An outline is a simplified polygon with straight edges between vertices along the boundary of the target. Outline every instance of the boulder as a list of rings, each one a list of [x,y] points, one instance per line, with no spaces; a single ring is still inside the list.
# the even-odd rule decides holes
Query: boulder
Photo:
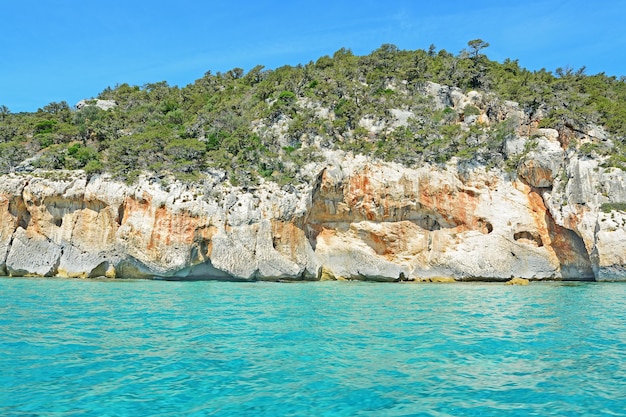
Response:
[[[109,110],[116,107],[117,103],[113,100],[108,100],[93,99],[89,100],[82,100],[78,102],[75,106],[77,110],[81,110],[89,106],[94,106],[102,110]]]
[[[531,186],[539,188],[551,187],[555,178],[564,167],[565,158],[565,154],[558,141],[551,140],[543,136],[535,139],[536,147],[526,155],[518,166],[518,172],[519,176],[529,183]]]
[[[6,267],[7,271],[10,276],[40,276],[47,277],[56,275],[59,262],[62,252],[62,248],[58,245],[43,236],[29,232],[19,227],[13,235],[11,247],[6,262]]]
[[[529,285],[530,281],[528,279],[518,278],[513,278],[511,279],[504,284],[509,285],[514,285],[525,286]]]

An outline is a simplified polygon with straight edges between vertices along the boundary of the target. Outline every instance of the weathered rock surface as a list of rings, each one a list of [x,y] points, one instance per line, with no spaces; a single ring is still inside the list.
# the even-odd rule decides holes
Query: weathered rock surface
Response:
[[[520,278],[513,278],[505,283],[508,285],[528,286],[530,283],[528,279]]]
[[[443,278],[505,280],[515,277],[525,279],[626,280],[626,213],[618,210],[606,212],[606,203],[626,203],[626,173],[616,168],[602,168],[600,160],[580,157],[563,143],[557,130],[532,127],[515,102],[493,103],[475,91],[463,96],[461,90],[426,82],[425,92],[433,97],[435,108],[453,107],[459,112],[471,105],[481,110],[480,123],[487,124],[511,119],[519,124],[516,133],[505,139],[503,153],[506,158],[520,158],[516,174],[452,160],[445,166],[425,164],[415,169],[336,151],[326,151],[324,162],[303,167],[308,182],[282,187],[267,181],[252,190],[229,186],[222,173],[216,172],[203,183],[190,186],[175,183],[166,190],[146,176],[132,187],[100,175],[88,179],[81,172],[36,172],[0,176],[0,274],[75,277],[129,277],[175,279],[277,280],[358,279],[386,281],[435,281]],[[395,108],[390,121],[363,119],[360,124],[373,132],[405,125],[413,113]],[[591,129],[587,140],[607,140],[604,133]]]
[[[117,103],[113,100],[108,100],[94,99],[92,100],[81,100],[75,105],[76,109],[81,110],[88,106],[94,106],[102,110],[108,110],[116,107]]]
[[[31,174],[2,176],[0,183],[0,267],[5,274],[76,277],[151,277],[171,279],[310,279],[425,280],[446,276],[462,279],[507,279],[512,278],[596,280],[624,279],[626,271],[626,213],[619,212],[603,213],[599,208],[602,203],[626,199],[626,174],[618,170],[599,171],[597,166],[574,158],[561,167],[570,176],[566,185],[552,174],[528,173],[515,180],[503,172],[478,168],[461,169],[453,160],[445,169],[429,166],[412,169],[393,164],[371,162],[364,157],[336,153],[328,155],[328,163],[317,166],[316,181],[304,186],[281,189],[273,183],[264,183],[254,190],[231,187],[217,181],[204,188],[175,185],[167,191],[146,179],[131,187],[104,177],[87,178],[77,173],[66,173],[64,179],[47,179]],[[526,157],[537,165],[548,164],[545,154],[564,156],[550,145]]]
[[[52,242],[43,236],[38,234],[28,232],[20,227],[14,234],[11,248],[8,255],[6,267],[9,274],[15,276],[26,275],[49,276],[56,275],[58,263],[62,253],[61,247]]]
[[[532,186],[538,188],[551,187],[554,180],[558,174],[560,169],[564,166],[565,153],[556,138],[549,139],[545,136],[537,138],[535,144],[536,148],[529,152],[521,162],[518,168],[518,174]],[[553,129],[544,129],[548,131]]]

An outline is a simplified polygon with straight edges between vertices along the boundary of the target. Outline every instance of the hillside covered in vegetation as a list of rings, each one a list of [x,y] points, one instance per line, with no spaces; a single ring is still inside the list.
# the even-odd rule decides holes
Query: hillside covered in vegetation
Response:
[[[504,139],[524,122],[530,128],[545,127],[557,129],[562,146],[583,155],[604,157],[604,165],[626,169],[626,80],[603,74],[587,75],[584,68],[530,71],[521,67],[516,60],[493,61],[483,54],[488,44],[480,40],[469,41],[467,49],[455,55],[444,50],[400,50],[393,45],[384,45],[365,56],[356,56],[347,48],[303,65],[285,66],[270,71],[259,65],[247,72],[239,68],[216,74],[209,72],[193,83],[181,88],[161,82],[135,86],[124,84],[103,90],[95,99],[85,101],[78,109],[63,102],[53,102],[33,113],[12,114],[6,106],[0,107],[0,173],[35,170],[83,169],[90,175],[103,172],[132,183],[142,171],[162,179],[174,177],[184,181],[198,181],[207,170],[220,170],[233,185],[251,185],[264,178],[283,184],[298,180],[299,167],[320,158],[320,151],[337,148],[413,167],[425,162],[441,164],[456,156],[460,160],[514,171],[518,160],[503,153]],[[459,89],[463,93],[478,91],[481,99],[459,108],[433,106],[432,83]],[[512,121],[499,114],[516,102],[526,119]],[[602,126],[603,132],[586,141],[578,141],[576,132],[587,132],[590,125]]]
[[[626,280],[626,80],[602,74],[588,75],[583,68],[529,71],[514,61],[494,62],[483,53],[489,44],[478,39],[457,55],[435,49],[407,51],[386,44],[366,56],[356,56],[345,48],[302,66],[209,73],[182,89],[163,82],[141,86],[119,85],[71,107],[65,102],[51,103],[36,112],[15,114],[0,106],[0,275],[182,279],[283,280],[351,279],[389,281],[455,279],[510,279]]]

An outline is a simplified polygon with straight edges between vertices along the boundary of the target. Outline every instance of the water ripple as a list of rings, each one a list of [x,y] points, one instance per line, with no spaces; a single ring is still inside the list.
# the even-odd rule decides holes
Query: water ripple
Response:
[[[377,416],[626,415],[626,331],[626,285],[589,283],[574,285],[547,283],[518,288],[495,284],[409,285],[350,283],[311,283],[294,285],[255,283],[45,280],[41,279],[0,279],[0,414],[10,416],[118,416],[133,415],[176,416]]]

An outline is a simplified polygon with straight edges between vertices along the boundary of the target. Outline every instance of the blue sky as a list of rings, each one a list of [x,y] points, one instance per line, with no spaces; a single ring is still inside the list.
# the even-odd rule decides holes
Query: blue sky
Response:
[[[487,1],[403,1],[397,0],[375,1],[227,1],[155,0],[149,1],[0,0],[0,102],[13,112],[34,111],[53,101],[67,101],[71,106],[83,98],[94,97],[108,86],[124,83],[139,85],[166,80],[170,85],[185,86],[210,70],[214,72],[240,67],[247,71],[258,64],[271,68],[309,62],[346,46],[358,55],[366,54],[388,42],[402,49],[427,49],[431,44],[455,54],[466,47],[469,40],[480,38],[492,45],[484,51],[493,60],[519,59],[521,65],[531,69],[570,67],[574,69],[586,66],[588,74],[626,75],[626,34],[622,21],[626,13],[626,2],[620,0],[600,1],[564,1],[528,0],[523,2]]]

